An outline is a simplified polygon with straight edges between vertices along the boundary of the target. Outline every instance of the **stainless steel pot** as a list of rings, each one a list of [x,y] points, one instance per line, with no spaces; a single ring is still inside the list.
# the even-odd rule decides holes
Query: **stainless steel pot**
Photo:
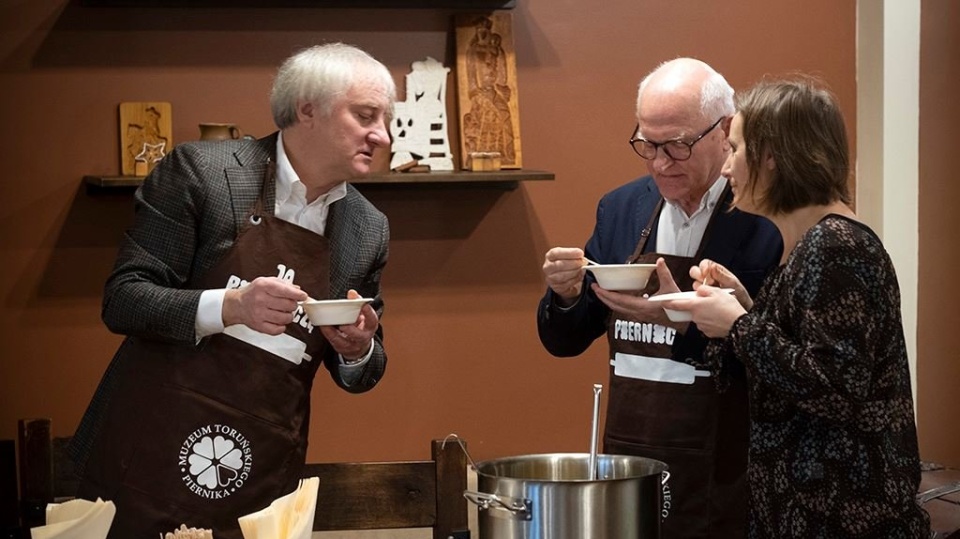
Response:
[[[555,453],[510,457],[477,463],[478,492],[466,491],[464,496],[479,507],[478,522],[480,539],[652,539],[660,537],[662,486],[669,476],[666,463],[644,457],[596,454],[597,467],[596,480],[590,480],[590,453]]]

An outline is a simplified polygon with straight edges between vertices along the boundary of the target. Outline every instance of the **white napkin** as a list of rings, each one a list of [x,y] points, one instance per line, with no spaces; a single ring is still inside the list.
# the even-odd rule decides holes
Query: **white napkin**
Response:
[[[318,476],[301,480],[297,489],[291,493],[275,500],[265,509],[239,518],[238,520],[244,539],[310,539],[314,520],[319,480]]]
[[[96,502],[80,499],[71,500],[60,504],[51,503],[46,506],[46,525],[30,529],[32,539],[101,539],[106,538],[116,512],[115,505],[110,501],[104,501],[98,498]]]

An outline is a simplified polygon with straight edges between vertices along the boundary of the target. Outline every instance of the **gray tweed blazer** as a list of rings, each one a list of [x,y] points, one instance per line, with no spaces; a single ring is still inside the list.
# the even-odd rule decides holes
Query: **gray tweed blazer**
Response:
[[[276,159],[277,133],[258,140],[184,142],[176,146],[155,168],[135,194],[135,224],[124,236],[114,268],[106,283],[101,316],[109,330],[133,338],[157,339],[195,347],[195,317],[202,290],[184,288],[189,279],[210,269],[230,248],[262,190],[269,159]],[[330,297],[343,298],[351,287],[365,297],[374,297],[373,307],[380,316],[384,312],[379,279],[388,257],[389,228],[387,218],[349,184],[346,197],[331,205],[325,232],[331,246],[330,275]],[[107,370],[78,429],[71,452],[84,461],[116,382],[121,346]],[[382,326],[375,337],[375,348],[359,379],[346,387],[339,373],[339,358],[331,348],[323,362],[337,385],[354,394],[372,389],[384,374],[387,359],[382,346]],[[265,212],[274,213],[275,185],[267,185]]]

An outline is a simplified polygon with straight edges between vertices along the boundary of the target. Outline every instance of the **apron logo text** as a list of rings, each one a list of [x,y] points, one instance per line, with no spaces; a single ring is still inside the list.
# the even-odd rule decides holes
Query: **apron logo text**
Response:
[[[661,518],[665,519],[669,517],[670,510],[672,506],[672,496],[670,487],[668,483],[664,482],[662,485],[662,499]]]
[[[180,448],[178,462],[183,481],[189,490],[196,495],[206,499],[222,499],[228,497],[244,485],[249,478],[253,461],[251,442],[241,433],[235,429],[226,425],[214,424],[198,428],[187,436]]]
[[[676,336],[676,330],[672,328],[666,327],[658,324],[646,323],[616,319],[614,326],[614,337],[619,340],[657,344],[662,344],[672,346]]]
[[[314,327],[310,322],[303,309],[302,306],[298,306],[294,315],[293,324],[297,324],[312,334]],[[283,264],[277,264],[277,278],[281,279],[293,284],[295,277],[295,270]],[[231,274],[227,281],[225,289],[234,289],[242,287],[250,283],[236,275]]]

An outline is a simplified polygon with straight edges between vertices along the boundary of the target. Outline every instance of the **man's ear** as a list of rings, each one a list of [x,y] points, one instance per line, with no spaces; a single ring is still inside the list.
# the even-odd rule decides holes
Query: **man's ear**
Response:
[[[730,129],[733,117],[731,116],[726,116],[721,122],[721,127],[724,133],[725,137],[729,137],[730,133]]]
[[[315,119],[318,114],[318,110],[315,104],[310,101],[297,101],[297,117],[300,123],[307,123]]]

